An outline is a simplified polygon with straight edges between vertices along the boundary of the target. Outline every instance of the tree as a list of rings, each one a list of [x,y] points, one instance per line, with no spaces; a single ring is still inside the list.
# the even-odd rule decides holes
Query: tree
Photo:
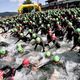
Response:
[[[25,0],[23,4],[31,4],[33,2],[30,0],[26,0],[26,2]]]

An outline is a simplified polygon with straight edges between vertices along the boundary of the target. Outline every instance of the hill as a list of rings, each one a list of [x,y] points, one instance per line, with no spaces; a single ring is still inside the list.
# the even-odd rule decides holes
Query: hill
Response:
[[[17,12],[2,12],[4,13],[0,13],[0,16],[4,17],[7,16],[12,16],[17,14]]]

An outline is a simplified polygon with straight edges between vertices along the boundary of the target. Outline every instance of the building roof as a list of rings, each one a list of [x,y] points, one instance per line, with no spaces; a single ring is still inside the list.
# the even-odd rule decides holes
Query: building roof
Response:
[[[52,0],[50,1],[53,1],[49,4],[44,5],[44,7],[47,7],[52,6],[56,4],[56,5],[60,4],[64,4],[74,2],[80,2],[80,0],[74,0],[62,1],[57,2]]]
[[[59,1],[57,2],[63,1],[63,3],[68,3],[78,1],[80,1],[80,0],[48,0],[45,2],[51,2],[51,3],[55,1]]]
[[[69,0],[67,1],[63,1],[63,3],[68,3],[80,1],[80,0]]]

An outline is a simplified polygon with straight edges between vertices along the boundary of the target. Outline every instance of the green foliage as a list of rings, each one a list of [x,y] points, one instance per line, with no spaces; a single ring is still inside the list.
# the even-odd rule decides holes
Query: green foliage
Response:
[[[33,2],[30,0],[26,0],[26,2],[25,0],[23,4],[31,4]]]

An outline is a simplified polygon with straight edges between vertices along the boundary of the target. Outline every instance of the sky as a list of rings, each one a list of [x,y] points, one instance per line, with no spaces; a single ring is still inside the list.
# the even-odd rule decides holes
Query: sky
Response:
[[[22,4],[24,0],[0,0],[0,12],[17,12],[17,10],[20,5],[21,4]],[[44,4],[45,2],[45,0],[39,0],[40,3]],[[32,0],[32,2],[36,2],[38,0]]]

